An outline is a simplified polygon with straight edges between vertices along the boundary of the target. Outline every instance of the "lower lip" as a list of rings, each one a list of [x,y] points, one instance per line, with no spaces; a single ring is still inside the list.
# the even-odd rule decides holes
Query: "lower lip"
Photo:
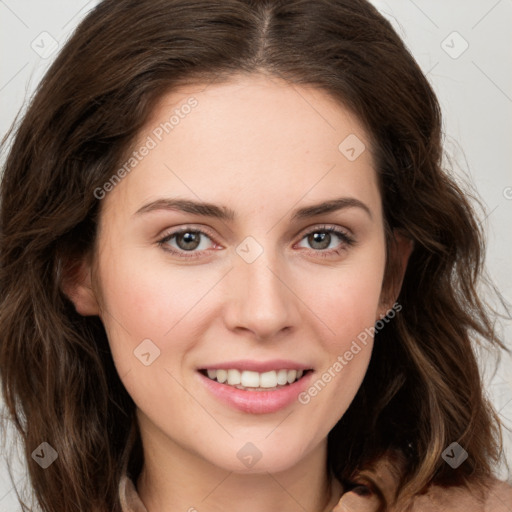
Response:
[[[202,381],[209,391],[216,397],[223,402],[234,408],[246,413],[255,414],[272,413],[287,407],[297,400],[298,395],[304,391],[311,379],[313,372],[309,370],[302,378],[295,382],[277,390],[269,391],[248,391],[239,389],[213,380],[198,372]]]

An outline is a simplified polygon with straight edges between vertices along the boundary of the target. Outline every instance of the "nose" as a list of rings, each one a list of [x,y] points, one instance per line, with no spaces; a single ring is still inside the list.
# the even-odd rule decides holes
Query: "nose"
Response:
[[[298,298],[293,292],[293,278],[283,259],[279,259],[269,250],[265,250],[255,261],[249,263],[239,256],[235,255],[234,267],[229,274],[228,290],[225,314],[225,323],[230,330],[237,331],[250,331],[254,337],[261,341],[278,337],[286,331],[292,331],[298,324],[300,317],[300,302]]]

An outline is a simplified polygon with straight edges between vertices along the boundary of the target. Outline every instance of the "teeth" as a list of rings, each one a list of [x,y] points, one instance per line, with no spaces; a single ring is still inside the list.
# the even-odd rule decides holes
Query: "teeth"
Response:
[[[288,383],[288,371],[284,369],[283,370],[279,370],[277,373],[277,384],[282,385],[284,385]]]
[[[216,370],[208,369],[207,374],[210,379],[242,389],[250,388],[256,390],[275,389],[294,382],[302,377],[305,371],[301,370],[291,370],[283,369],[276,371],[270,371],[262,373],[251,371],[242,371],[235,369],[227,369],[229,370],[220,369]]]
[[[258,372],[250,371],[243,371],[241,375],[241,385],[245,387],[260,387],[260,376]]]
[[[225,370],[219,369],[221,370],[213,370],[216,374],[217,381],[220,383],[223,383],[227,381],[227,371]]]
[[[230,369],[228,370],[227,371],[227,383],[230,385],[237,385],[241,384],[241,374],[238,370],[234,369]]]
[[[277,383],[276,371],[268,371],[270,372],[266,372],[259,375],[259,387],[266,388],[271,388],[276,387]]]

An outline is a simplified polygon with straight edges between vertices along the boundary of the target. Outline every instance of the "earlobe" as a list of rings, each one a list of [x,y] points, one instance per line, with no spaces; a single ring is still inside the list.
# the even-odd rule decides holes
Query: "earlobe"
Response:
[[[61,284],[61,290],[74,305],[77,312],[83,316],[99,316],[100,310],[92,285],[92,280],[91,267],[87,262],[81,261],[73,264],[71,262],[65,270]]]

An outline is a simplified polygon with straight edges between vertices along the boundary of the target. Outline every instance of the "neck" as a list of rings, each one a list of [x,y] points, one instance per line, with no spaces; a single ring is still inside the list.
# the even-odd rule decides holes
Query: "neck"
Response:
[[[171,510],[180,510],[192,512],[234,512],[242,509],[246,512],[295,512],[299,509],[320,512],[331,512],[339,500],[343,490],[342,486],[328,471],[326,466],[327,444],[326,440],[312,450],[292,467],[278,472],[264,471],[257,473],[240,473],[222,469],[167,439],[156,440],[152,437],[144,442],[143,435],[144,455],[144,465],[136,483],[137,491],[148,512],[167,512]]]

